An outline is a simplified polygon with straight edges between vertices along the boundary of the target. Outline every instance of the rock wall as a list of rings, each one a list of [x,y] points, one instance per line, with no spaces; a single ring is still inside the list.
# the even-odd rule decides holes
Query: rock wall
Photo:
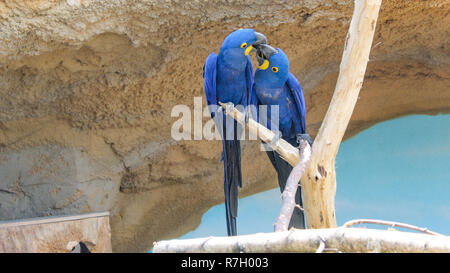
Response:
[[[236,28],[251,27],[266,35],[270,44],[283,49],[290,59],[291,69],[303,86],[307,108],[307,126],[311,136],[315,135],[325,114],[334,89],[346,34],[353,10],[353,0],[255,1],[185,1],[129,0],[91,1],[87,0],[19,1],[0,1],[0,216],[1,220],[110,210],[113,251],[145,251],[151,248],[153,241],[179,236],[195,228],[208,208],[223,201],[223,168],[220,162],[221,144],[216,141],[174,141],[170,134],[172,123],[178,119],[170,116],[172,106],[179,104],[193,105],[193,96],[203,97],[202,65],[209,53],[218,50],[225,36]],[[450,3],[445,0],[391,0],[383,2],[363,87],[347,133],[347,137],[380,121],[412,113],[436,114],[450,110]],[[276,187],[274,174],[265,155],[258,150],[258,142],[246,141],[243,145],[244,188],[240,191],[243,196]]]
[[[68,253],[72,251],[77,254],[77,245],[82,244],[92,253],[111,253],[111,236],[108,213],[90,213],[86,214],[71,216],[54,216],[12,221],[0,221],[0,253]]]

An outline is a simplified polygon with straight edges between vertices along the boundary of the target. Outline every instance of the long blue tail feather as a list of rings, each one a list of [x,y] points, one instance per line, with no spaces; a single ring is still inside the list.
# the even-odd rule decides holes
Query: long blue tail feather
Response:
[[[242,187],[241,155],[241,151],[240,142],[237,137],[237,131],[238,130],[234,130],[234,140],[223,140],[223,146],[224,180],[225,206],[226,210],[227,230],[228,236],[233,236],[237,235],[237,230],[236,223],[238,204],[238,186]],[[237,124],[234,122],[235,129],[236,129]],[[225,133],[227,128],[224,128]]]

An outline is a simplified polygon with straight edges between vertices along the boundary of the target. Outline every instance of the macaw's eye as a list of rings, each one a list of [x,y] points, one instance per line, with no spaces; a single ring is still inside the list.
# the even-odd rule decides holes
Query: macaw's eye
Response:
[[[247,43],[243,42],[245,43],[242,43],[240,47],[243,48],[247,47]]]
[[[275,73],[277,73],[279,71],[277,67],[272,67],[272,71]]]

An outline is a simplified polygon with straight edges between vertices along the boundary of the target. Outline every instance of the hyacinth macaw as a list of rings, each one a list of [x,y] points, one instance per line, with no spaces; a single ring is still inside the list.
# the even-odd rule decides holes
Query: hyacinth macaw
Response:
[[[255,73],[254,80],[254,92],[255,90],[258,105],[267,105],[268,107],[266,123],[269,129],[278,125],[278,136],[285,140],[294,146],[298,146],[300,139],[306,139],[312,146],[312,140],[306,132],[305,115],[305,102],[301,86],[295,76],[289,72],[289,62],[285,53],[281,49],[277,49],[265,44],[257,46],[257,58],[260,65]],[[281,192],[283,192],[289,175],[292,169],[290,165],[279,156],[279,154],[273,151],[267,151],[267,154],[278,175],[278,181]],[[289,227],[301,228],[305,228],[304,214],[299,208],[295,208],[290,222]],[[279,120],[270,120],[271,115],[270,108],[271,105],[279,105]],[[295,197],[296,203],[302,207],[302,203],[301,188],[299,187]]]
[[[223,149],[222,158],[224,166],[224,185],[227,231],[229,236],[237,234],[236,227],[236,223],[238,200],[238,186],[242,187],[241,162],[241,150],[239,138],[237,134],[238,123],[233,120],[227,128],[225,114],[218,105],[218,102],[239,105],[246,107],[250,104],[255,104],[255,96],[252,92],[253,76],[253,69],[251,61],[248,55],[252,51],[253,47],[267,42],[266,37],[252,29],[239,29],[228,35],[224,40],[220,48],[219,54],[212,53],[208,56],[203,68],[204,72],[204,85],[206,98],[211,114],[215,121],[222,138]]]

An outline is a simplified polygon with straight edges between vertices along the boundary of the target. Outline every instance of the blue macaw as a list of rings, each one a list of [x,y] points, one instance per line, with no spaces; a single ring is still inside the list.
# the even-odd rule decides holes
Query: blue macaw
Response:
[[[223,146],[222,160],[224,164],[224,186],[227,230],[228,236],[237,235],[236,223],[238,200],[238,186],[242,187],[241,160],[241,148],[237,129],[239,125],[234,120],[227,127],[225,113],[219,111],[218,102],[239,105],[246,107],[250,104],[256,104],[256,96],[252,93],[253,75],[253,69],[251,61],[248,55],[252,51],[253,47],[267,42],[266,37],[252,29],[239,29],[228,35],[223,42],[218,55],[214,52],[209,55],[203,68],[204,72],[204,86],[207,103],[210,108],[211,113],[221,134]]]
[[[278,126],[278,138],[280,137],[294,146],[298,146],[300,139],[305,139],[312,146],[312,140],[306,132],[305,115],[305,102],[301,86],[295,76],[289,72],[289,62],[285,53],[281,49],[277,49],[265,44],[257,46],[257,58],[260,65],[255,73],[253,90],[255,91],[258,105],[268,105],[267,117],[260,117],[261,121],[266,118],[265,122],[269,128]],[[267,154],[278,175],[278,181],[281,192],[283,192],[292,167],[274,151],[267,151]],[[290,222],[289,227],[301,228],[305,228],[304,214],[299,208],[295,208]],[[279,120],[270,120],[271,114],[270,105],[279,105]],[[299,187],[295,197],[296,203],[302,207],[302,203],[301,188]]]

